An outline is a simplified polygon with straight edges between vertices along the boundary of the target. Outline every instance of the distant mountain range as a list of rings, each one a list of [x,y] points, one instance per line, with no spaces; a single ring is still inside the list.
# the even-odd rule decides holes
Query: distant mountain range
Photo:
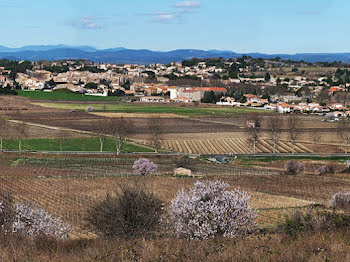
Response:
[[[345,63],[350,63],[350,53],[309,53],[287,54],[275,54],[249,53],[243,54],[230,51],[210,50],[183,49],[165,52],[159,51],[153,51],[144,49],[138,50],[127,49],[122,47],[113,48],[101,50],[88,46],[70,46],[61,44],[59,45],[33,45],[16,48],[9,48],[4,46],[0,46],[0,59],[6,58],[13,60],[31,60],[29,61],[46,60],[77,59],[87,59],[96,62],[107,62],[119,64],[142,64],[179,62],[187,59],[196,58],[208,58],[213,57],[236,58],[246,54],[255,58],[273,58],[278,56],[286,60],[288,59],[296,61],[303,60],[309,62],[326,62],[341,61]]]

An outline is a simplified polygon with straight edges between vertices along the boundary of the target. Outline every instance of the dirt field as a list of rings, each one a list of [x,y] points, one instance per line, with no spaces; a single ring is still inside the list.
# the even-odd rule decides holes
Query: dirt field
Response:
[[[238,187],[248,192],[251,197],[251,205],[259,211],[258,223],[259,227],[265,227],[276,226],[285,216],[297,208],[303,208],[313,204],[321,204],[328,205],[328,201],[334,193],[344,190],[350,190],[350,180],[348,176],[342,174],[323,176],[319,176],[304,174],[296,176],[290,176],[280,175],[276,168],[258,169],[251,167],[241,167],[235,164],[229,165],[219,165],[192,159],[191,165],[197,177],[173,177],[172,172],[177,160],[170,158],[157,158],[151,159],[158,164],[159,168],[155,175],[148,177],[136,177],[132,175],[132,164],[135,158],[94,158],[61,156],[51,157],[8,157],[0,157],[0,167],[3,171],[0,175],[0,189],[10,192],[17,201],[31,201],[62,218],[74,228],[75,236],[90,234],[84,228],[84,219],[87,209],[117,188],[118,183],[130,183],[135,179],[146,184],[157,196],[168,204],[179,189],[191,187],[196,180],[219,179],[226,181],[234,188]]]
[[[93,112],[92,114],[99,116],[101,116],[111,118],[118,118],[122,117],[127,118],[154,118],[154,114],[146,114],[128,113],[117,113],[99,112]],[[179,116],[175,114],[155,114],[160,118],[186,118],[188,117],[180,116]]]
[[[252,151],[247,135],[244,131],[247,119],[251,114],[239,114],[233,117],[207,117],[203,116],[189,117],[181,117],[170,114],[155,114],[159,117],[162,124],[161,138],[163,148],[172,151],[188,153],[214,154],[223,153],[248,153]],[[0,97],[0,112],[10,118],[15,119],[22,119],[27,122],[58,127],[87,131],[92,131],[96,120],[122,116],[128,118],[134,125],[130,139],[149,145],[151,140],[149,121],[154,114],[122,113],[88,113],[74,110],[43,107],[32,103],[27,99],[16,97]],[[297,145],[296,152],[305,153],[309,152],[340,153],[344,152],[341,140],[336,131],[337,123],[321,122],[321,117],[312,115],[300,115],[301,130]],[[282,132],[280,141],[277,147],[277,152],[291,152],[287,122],[289,115],[283,115]],[[266,128],[268,115],[262,114],[262,125],[261,142],[258,146],[257,152],[271,152],[271,142]],[[32,127],[29,133],[32,138],[46,137],[50,138],[58,135],[57,131]],[[68,135],[76,137],[81,135],[73,132]],[[22,109],[20,116],[16,109]]]

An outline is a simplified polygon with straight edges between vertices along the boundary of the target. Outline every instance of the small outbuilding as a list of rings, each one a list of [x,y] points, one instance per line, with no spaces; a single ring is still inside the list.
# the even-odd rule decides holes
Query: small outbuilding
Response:
[[[174,176],[192,176],[192,171],[189,169],[184,168],[180,167],[179,168],[175,168],[174,171]]]

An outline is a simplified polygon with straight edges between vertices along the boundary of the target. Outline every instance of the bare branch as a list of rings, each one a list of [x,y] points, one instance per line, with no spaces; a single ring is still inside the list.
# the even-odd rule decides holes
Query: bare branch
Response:
[[[292,116],[288,117],[287,124],[289,135],[290,140],[292,145],[292,152],[294,155],[295,151],[295,145],[297,140],[300,136],[301,134],[302,122],[301,122],[299,117],[295,115],[290,115]]]
[[[157,154],[160,147],[160,139],[163,132],[163,128],[161,119],[159,118],[150,118],[148,121],[148,126],[150,131],[152,135],[152,143],[155,149],[155,151]]]
[[[116,145],[116,151],[119,156],[121,149],[126,139],[126,136],[130,134],[133,128],[133,125],[131,121],[122,117],[120,118],[116,118],[109,120],[109,123],[107,124],[109,132],[113,135]]]
[[[282,129],[283,119],[280,117],[282,116],[270,116],[268,120],[268,130],[269,136],[273,144],[273,154],[277,153],[276,152],[276,148],[278,141],[279,143],[281,132],[282,134]]]
[[[253,152],[255,155],[261,129],[261,118],[258,114],[254,114],[250,119],[247,119],[245,130],[248,137],[249,142],[253,145]]]

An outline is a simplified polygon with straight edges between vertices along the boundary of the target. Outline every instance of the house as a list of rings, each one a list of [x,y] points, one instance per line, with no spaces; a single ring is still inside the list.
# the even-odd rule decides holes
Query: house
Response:
[[[261,103],[251,102],[247,104],[251,107],[261,107],[264,105]]]
[[[124,90],[124,91],[126,95],[130,95],[131,96],[136,94],[136,92],[131,90]]]
[[[294,112],[294,106],[286,103],[278,103],[277,105],[277,109],[279,113],[289,113]]]
[[[189,89],[191,90],[184,90],[182,93],[183,97],[185,97],[192,100],[193,101],[200,101],[202,97],[201,96],[201,92],[199,90],[193,89]]]
[[[144,91],[145,95],[148,96],[154,95],[158,93],[158,89],[155,87],[151,86],[144,89]]]
[[[0,76],[0,84],[4,84],[6,81],[6,77],[4,76]]]
[[[247,101],[248,102],[252,104],[260,104],[264,105],[268,103],[268,99],[264,99],[257,96],[258,95],[249,94],[245,94],[247,95],[243,95],[246,97]]]
[[[168,87],[163,86],[159,86],[158,88],[157,86],[157,94],[166,94],[168,91]]]
[[[89,92],[85,93],[85,95],[92,96],[107,97],[108,95],[108,93],[107,92],[103,92],[103,93],[98,92],[94,93],[96,92],[91,93],[87,93]]]
[[[330,110],[328,107],[324,106],[325,107],[321,106],[315,106],[317,107],[312,107],[311,110],[311,112],[316,113],[320,113],[329,112]]]
[[[267,104],[263,107],[268,110],[277,111],[278,106],[274,104]]]
[[[174,99],[174,102],[177,102],[186,103],[192,102],[195,101],[190,98],[183,96],[184,97],[179,97]]]
[[[193,88],[186,88],[183,92],[183,93],[185,92],[192,93],[195,98],[195,99],[199,99],[193,101],[198,101],[204,97],[205,92],[213,92],[216,94],[224,94],[227,92],[226,88],[220,87],[195,87]],[[195,93],[197,94],[193,94],[196,92],[199,91],[200,97],[200,99],[197,95],[199,94]]]
[[[228,106],[238,106],[238,108],[241,104],[240,102],[236,102],[234,98],[230,97],[221,97],[220,101],[216,103],[217,105]]]
[[[348,115],[344,112],[340,111],[334,111],[333,113],[335,117],[339,118],[340,117],[344,117]]]
[[[165,102],[165,101],[164,97],[160,96],[143,96],[145,97],[141,97],[140,100],[142,102],[151,102],[151,103],[155,102],[159,103],[160,102]]]
[[[335,110],[346,110],[347,108],[342,105],[344,104],[338,103],[334,103],[330,105],[330,109]]]
[[[167,83],[169,80],[169,78],[163,77],[157,77],[157,81],[163,83]]]
[[[342,87],[338,86],[332,86],[329,91],[330,92],[334,93],[335,92],[344,91],[346,90]]]

